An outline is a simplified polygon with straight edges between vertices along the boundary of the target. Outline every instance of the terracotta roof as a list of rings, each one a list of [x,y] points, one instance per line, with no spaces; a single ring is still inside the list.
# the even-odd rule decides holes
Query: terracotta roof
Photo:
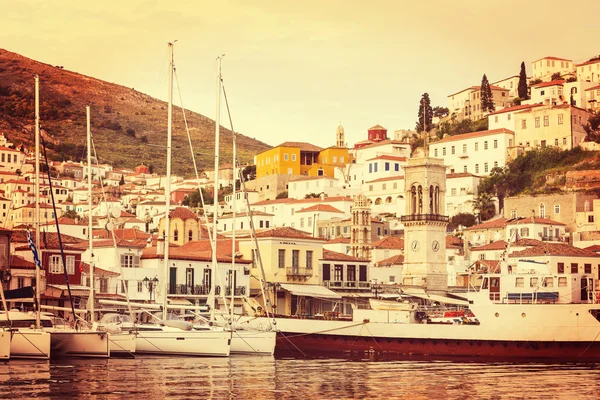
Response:
[[[138,249],[146,247],[148,242],[144,239],[136,239],[132,240],[118,239],[116,242],[117,247],[138,248]],[[112,239],[94,239],[93,244],[93,248],[106,248],[113,247],[114,243]],[[71,246],[72,249],[84,250],[88,249],[89,243],[87,240]]]
[[[591,251],[596,252],[600,252],[600,245],[594,245],[590,246],[583,249]]]
[[[480,176],[475,175],[471,173],[466,172],[463,172],[459,173],[448,173],[446,176],[447,179],[461,178],[468,177],[473,177],[480,178]]]
[[[326,176],[322,175],[324,176],[305,176],[297,177],[290,179],[290,182],[292,182],[307,181],[312,180],[319,180],[326,179],[331,180],[335,180],[337,179]]]
[[[340,261],[361,262],[369,262],[369,260],[359,258],[349,255],[329,250],[323,249],[323,255],[322,260],[333,261]]]
[[[454,136],[450,136],[439,141],[431,143],[431,145],[466,139],[468,139],[486,136],[498,134],[502,133],[513,134],[514,136],[514,132],[505,128],[501,128],[497,129],[467,133],[455,135]]]
[[[212,261],[212,248],[209,240],[200,240],[198,241],[191,241],[181,246],[174,248],[170,248],[169,258],[176,260],[185,260],[204,261],[208,262]],[[232,262],[232,239],[219,239],[217,242],[217,262]],[[157,247],[155,246],[149,248],[145,248],[142,253],[142,259],[162,258],[164,255],[157,255]],[[239,258],[236,258],[236,263],[250,264],[252,261]],[[236,242],[235,250],[238,251],[240,243]]]
[[[346,238],[341,236],[339,236],[335,238],[327,241],[325,244],[334,244],[338,243],[349,244],[350,242],[350,238]]]
[[[64,217],[60,217],[58,220],[59,225],[78,225],[76,226],[83,225],[81,226],[86,225],[88,224],[87,219],[82,219],[77,222],[72,218]],[[55,221],[47,222],[49,223],[41,224],[42,226],[47,225],[51,225],[51,226],[55,225]]]
[[[27,260],[20,256],[16,255],[11,255],[10,263],[10,267],[12,268],[23,269],[35,269],[35,266],[36,267],[34,263]]]
[[[567,81],[563,79],[558,79],[560,80],[555,80],[547,82],[543,82],[535,85],[532,87],[537,88],[541,88],[545,87],[561,85],[561,86]]]
[[[269,237],[282,238],[299,239],[312,240],[323,241],[326,239],[318,238],[314,238],[307,233],[290,227],[277,227],[260,232],[256,234],[257,238]]]
[[[490,229],[504,228],[506,225],[507,219],[505,218],[497,218],[499,219],[489,220],[484,222],[480,224],[475,225],[465,229],[465,231],[479,230]]]
[[[355,143],[357,144],[368,143],[372,143],[367,145],[360,148],[359,150],[385,145],[390,144],[397,144],[410,145],[410,143],[406,142],[399,141],[393,140],[387,139],[389,140],[384,140],[377,142],[367,140],[360,142]]]
[[[471,267],[475,267],[476,270],[485,269],[490,273],[496,273],[500,272],[500,261],[498,260],[478,260],[472,264]]]
[[[116,238],[119,239],[131,240],[140,239],[147,240],[150,236],[154,237],[158,236],[147,233],[135,228],[125,228],[123,229],[114,229],[113,231]],[[112,239],[111,231],[104,229],[94,229],[92,233],[93,237],[95,238]]]
[[[176,207],[175,210],[174,210],[169,213],[169,217],[172,218],[179,218],[183,220],[192,219],[197,220],[198,216],[193,212],[189,209],[184,207]]]
[[[513,244],[516,246],[530,247],[531,246],[537,246],[543,243],[542,241],[534,239],[526,238],[522,238]]]
[[[378,124],[368,129],[368,131],[375,130],[386,130],[387,132],[387,129]]]
[[[538,224],[551,225],[564,226],[565,224],[564,223],[547,219],[538,217],[520,217],[509,221],[507,221],[506,225],[531,224],[530,223]]]
[[[40,239],[41,243],[37,244],[37,249],[59,249],[58,233],[54,232],[41,232]],[[27,245],[27,234],[26,230],[15,230],[10,241],[16,245],[23,245],[15,248],[19,250],[30,248]],[[72,248],[72,245],[76,244],[87,241],[65,234],[61,234],[62,245],[66,248]],[[35,230],[31,230],[31,234],[35,239]]]
[[[446,248],[462,248],[464,244],[462,239],[458,237],[451,235],[447,235],[445,240],[446,244]]]
[[[471,248],[472,251],[484,251],[499,250],[505,250],[508,244],[506,241],[502,240],[497,240],[499,241],[492,242],[492,243],[481,246]]]
[[[518,111],[531,108],[536,107],[542,106],[542,104],[538,103],[534,104],[525,104],[508,107],[505,108],[500,110],[495,111],[489,114],[488,115],[488,116],[493,115],[502,114],[502,113]]]
[[[598,86],[595,86],[585,89],[585,91],[596,90],[596,89],[600,89],[600,85],[596,85]]]
[[[402,157],[389,155],[381,155],[374,157],[366,160],[366,161],[379,160],[402,161],[401,162],[408,160],[407,159],[406,157]]]
[[[100,268],[96,266],[95,268],[94,266],[94,276],[97,277],[113,277],[120,276],[120,273],[115,272]],[[88,263],[82,262],[81,261],[80,266],[82,273],[88,274],[89,276],[90,271],[90,267]]]
[[[404,262],[404,255],[400,254],[398,254],[380,261],[376,264],[376,267],[388,266],[397,265],[402,265]]]
[[[344,214],[344,212],[328,204],[317,204],[312,206],[296,211],[296,213],[307,212],[326,212],[339,213]]]
[[[546,59],[550,60],[567,61],[573,61],[571,60],[562,58],[551,56],[545,56],[547,57],[543,57],[537,60],[533,61],[534,63],[538,61]]]
[[[352,198],[349,196],[333,196],[329,197],[325,197],[324,199],[317,198],[299,199],[287,198],[283,199],[267,200],[261,201],[251,204],[252,206],[256,206],[274,204],[284,204],[291,203],[295,204],[300,203],[326,202],[347,201],[352,201]]]
[[[513,252],[508,256],[512,258],[520,257],[550,256],[561,256],[584,257],[600,257],[600,254],[596,253],[593,251],[578,248],[567,244],[559,243],[552,243],[542,242],[542,244],[519,251]]]
[[[364,182],[366,183],[372,183],[388,181],[401,180],[402,180],[404,179],[404,175],[397,175],[399,176],[395,176],[380,178],[374,180],[368,181]]]
[[[404,238],[389,236],[376,241],[372,243],[372,248],[383,249],[404,249]]]
[[[298,148],[302,151],[316,152],[320,152],[323,148],[304,142],[299,142],[287,141],[275,147],[289,147]]]
[[[274,214],[272,214],[260,211],[252,211],[252,215],[253,217],[264,216],[274,216]],[[236,213],[236,218],[248,217],[250,213],[246,212],[242,212],[244,213]],[[233,218],[233,213],[229,214],[221,215],[220,219],[228,219]]]
[[[595,64],[600,62],[600,59],[596,59],[596,60],[587,61],[583,63],[574,65],[577,67],[582,66],[583,66],[591,64]]]

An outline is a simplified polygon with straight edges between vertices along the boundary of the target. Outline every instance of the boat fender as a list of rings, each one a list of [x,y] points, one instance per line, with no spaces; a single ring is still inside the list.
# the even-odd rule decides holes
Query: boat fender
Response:
[[[363,318],[363,323],[369,323],[370,321],[370,319],[366,318],[364,320]]]

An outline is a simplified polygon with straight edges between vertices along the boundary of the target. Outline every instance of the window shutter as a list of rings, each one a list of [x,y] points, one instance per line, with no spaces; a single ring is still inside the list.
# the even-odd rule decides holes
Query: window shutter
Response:
[[[364,282],[368,281],[367,280],[367,266],[365,265],[360,265],[359,268],[359,281]]]
[[[140,264],[140,256],[136,255],[133,258],[133,267],[135,268],[139,268]]]
[[[323,264],[323,280],[325,281],[329,281],[331,280],[330,275],[331,274],[330,265],[328,264]]]

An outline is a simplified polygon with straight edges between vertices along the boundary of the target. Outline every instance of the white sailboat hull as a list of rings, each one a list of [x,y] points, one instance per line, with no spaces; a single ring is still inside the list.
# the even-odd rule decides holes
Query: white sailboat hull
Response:
[[[7,360],[10,358],[11,346],[11,335],[10,331],[7,331],[3,330],[1,331],[0,332],[0,360]]]
[[[231,341],[231,332],[214,330],[198,331],[193,330],[187,331],[175,328],[162,326],[154,327],[142,327],[138,327],[136,342],[136,354],[168,355],[197,356],[205,356],[226,357],[230,355]]]
[[[250,354],[273,355],[275,350],[276,336],[276,332],[272,331],[248,330],[236,330],[232,332],[231,349],[231,354]]]
[[[51,334],[45,331],[28,328],[19,328],[13,330],[13,336],[10,344],[11,358],[38,359],[49,359],[51,354]]]
[[[110,356],[131,355],[135,353],[136,349],[136,334],[134,333],[123,332],[121,333],[109,334],[109,338]]]
[[[110,345],[109,334],[105,332],[56,330],[51,332],[51,351],[52,357],[58,357],[62,356],[77,357],[106,358],[110,356]]]

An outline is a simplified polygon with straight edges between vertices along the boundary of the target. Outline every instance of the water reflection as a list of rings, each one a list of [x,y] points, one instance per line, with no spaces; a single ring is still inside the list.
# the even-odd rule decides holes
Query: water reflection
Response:
[[[564,365],[496,363],[492,364],[418,361],[388,361],[328,359],[277,359],[270,357],[239,356],[227,358],[169,358],[149,357],[124,360],[62,360],[55,362],[39,362],[11,361],[0,365],[0,399],[43,398],[81,398],[92,397],[112,399],[138,398],[147,399],[171,398],[176,399],[200,398],[205,399],[242,398],[259,399],[291,399],[295,398],[344,399],[358,398],[385,399],[597,399],[600,392],[600,367],[593,365]]]

